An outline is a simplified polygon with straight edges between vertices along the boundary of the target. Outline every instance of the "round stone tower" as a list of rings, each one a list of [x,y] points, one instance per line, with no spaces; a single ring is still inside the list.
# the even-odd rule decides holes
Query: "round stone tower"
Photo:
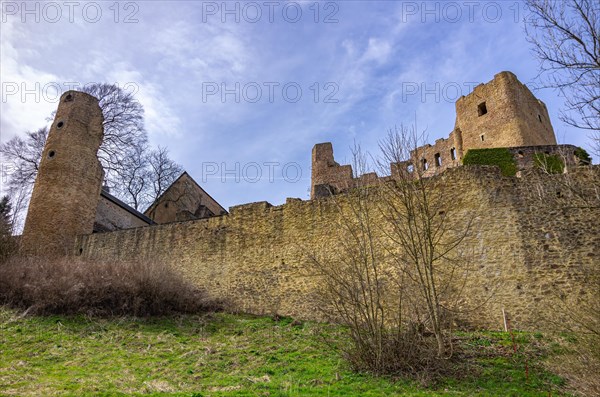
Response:
[[[103,138],[103,115],[97,99],[85,93],[76,91],[68,91],[61,96],[59,105],[44,148],[29,207],[21,242],[22,253],[30,255],[63,255],[71,252],[76,235],[92,233],[103,177],[103,170],[97,157],[97,153]]]

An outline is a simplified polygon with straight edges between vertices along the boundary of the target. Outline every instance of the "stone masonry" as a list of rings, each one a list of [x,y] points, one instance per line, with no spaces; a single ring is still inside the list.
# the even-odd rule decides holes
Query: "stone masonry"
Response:
[[[575,298],[585,294],[596,293],[593,286],[586,285],[584,269],[599,265],[600,227],[600,210],[567,205],[556,200],[564,181],[580,181],[591,189],[600,184],[600,167],[569,174],[544,176],[550,187],[537,198],[531,195],[539,189],[538,181],[530,176],[519,178],[502,176],[496,167],[466,166],[451,169],[436,178],[445,177],[453,195],[446,215],[459,222],[464,221],[465,214],[476,213],[473,226],[475,233],[464,248],[475,253],[461,306],[465,311],[464,324],[475,328],[501,329],[503,325],[502,310],[508,313],[514,327],[521,329],[539,329],[538,318],[551,309],[552,298],[561,292]],[[196,285],[205,289],[209,296],[226,301],[228,309],[258,314],[277,314],[316,320],[320,320],[319,279],[309,272],[310,255],[315,254],[335,261],[340,237],[338,204],[346,200],[347,194],[308,201],[292,200],[283,205],[273,206],[264,202],[231,207],[229,214],[218,217],[82,236],[77,241],[75,251],[90,259],[157,260],[179,272]]]
[[[64,255],[71,250],[76,236],[92,233],[94,221],[102,184],[103,172],[97,153],[103,138],[103,115],[97,99],[85,93],[76,91],[68,91],[61,96],[59,105],[44,148],[30,203],[21,241],[21,249],[24,254],[38,255]]]

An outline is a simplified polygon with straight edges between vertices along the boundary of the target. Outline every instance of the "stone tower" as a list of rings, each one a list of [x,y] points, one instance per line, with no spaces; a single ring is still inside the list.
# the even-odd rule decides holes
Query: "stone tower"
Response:
[[[29,207],[21,242],[21,249],[24,254],[33,255],[61,255],[71,252],[76,235],[92,233],[95,214],[99,199],[103,177],[103,170],[97,157],[97,153],[103,138],[103,115],[97,99],[85,93],[76,91],[68,91],[61,96],[59,105],[44,148]]]
[[[352,167],[349,165],[340,165],[334,161],[333,148],[331,143],[327,142],[314,145],[312,152],[311,189],[311,199],[319,195],[316,190],[320,189],[320,185],[324,189],[343,189],[349,187],[352,181],[353,175]]]
[[[556,145],[556,140],[547,109],[544,103],[536,98],[525,85],[521,83],[513,73],[505,71],[495,75],[493,81],[477,86],[469,95],[459,98],[456,103],[456,128],[460,133],[462,151],[466,152],[469,149],[508,147],[551,145]]]
[[[460,166],[464,156],[470,149],[503,148],[534,147],[541,146],[556,146],[557,142],[546,106],[542,101],[537,99],[525,85],[521,83],[513,73],[505,71],[495,75],[493,80],[475,87],[471,94],[459,98],[455,104],[456,110],[456,120],[454,129],[447,138],[439,138],[433,145],[427,144],[411,152],[414,164],[418,165],[423,176],[430,176],[449,168]]]

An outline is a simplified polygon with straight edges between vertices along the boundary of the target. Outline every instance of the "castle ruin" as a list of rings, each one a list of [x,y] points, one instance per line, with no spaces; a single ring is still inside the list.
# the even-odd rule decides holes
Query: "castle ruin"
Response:
[[[411,159],[401,164],[390,164],[390,175],[393,177],[397,167],[419,167],[415,175],[429,177],[438,174],[450,168],[461,166],[464,155],[471,149],[506,148],[511,151],[520,171],[533,168],[535,154],[560,155],[568,167],[578,163],[575,153],[576,147],[572,145],[558,145],[545,104],[534,96],[528,88],[519,81],[513,73],[505,71],[495,75],[493,80],[485,84],[478,85],[469,95],[460,97],[456,103],[456,117],[455,126],[447,138],[437,139],[433,145],[427,144],[411,150]],[[312,199],[344,191],[357,184],[351,165],[341,165],[335,162],[331,142],[314,145],[312,153],[312,166],[311,195]],[[362,184],[378,178],[373,173],[361,176]]]
[[[227,212],[185,173],[142,215],[101,189],[102,173],[96,154],[102,138],[102,116],[96,100],[88,95],[70,91],[63,95],[45,147],[22,239],[24,253],[53,254],[68,253],[92,259],[158,260],[178,271],[214,298],[227,301],[228,309],[260,314],[280,314],[318,320],[318,283],[314,276],[306,273],[307,251],[335,259],[336,235],[339,214],[330,195],[345,192],[357,182],[351,166],[335,163],[331,143],[317,144],[312,152],[311,200],[288,199],[286,204],[278,206],[263,202],[234,206]],[[599,167],[584,167],[586,172],[577,171],[573,145],[557,145],[545,105],[509,72],[503,72],[456,102],[456,124],[448,138],[413,150],[410,162],[424,167],[423,177],[444,178],[454,187],[448,206],[455,206],[456,221],[460,221],[462,214],[485,208],[477,216],[478,230],[467,248],[478,253],[472,280],[465,287],[464,309],[477,308],[477,315],[465,320],[471,326],[499,329],[503,322],[501,313],[506,309],[517,328],[535,327],[536,313],[544,310],[544,299],[558,291],[565,291],[574,296],[591,293],[580,270],[584,266],[599,266],[600,208],[564,207],[556,198],[568,193],[559,187],[566,177],[582,182],[587,194],[597,194],[594,189],[600,184]],[[541,186],[525,175],[520,178],[503,176],[496,167],[461,166],[461,160],[470,149],[509,148],[520,170],[532,169],[535,153],[565,153],[569,174],[547,176],[548,186]],[[360,182],[373,183],[380,178],[374,174],[358,176]],[[184,200],[178,200],[187,191],[194,192]],[[340,194],[338,199],[345,200],[351,195]]]

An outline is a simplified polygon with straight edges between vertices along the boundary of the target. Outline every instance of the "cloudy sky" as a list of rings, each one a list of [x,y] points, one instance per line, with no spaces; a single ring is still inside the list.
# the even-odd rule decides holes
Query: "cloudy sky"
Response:
[[[47,124],[46,118],[57,105],[59,91],[93,82],[110,82],[134,92],[145,109],[145,121],[152,145],[168,146],[171,154],[214,197],[225,206],[264,200],[276,205],[285,202],[286,197],[309,198],[311,148],[315,143],[333,141],[337,162],[349,161],[349,148],[356,140],[364,149],[376,151],[377,142],[392,126],[416,121],[420,129],[426,129],[431,142],[450,133],[454,125],[454,101],[461,95],[467,95],[475,84],[490,81],[497,72],[510,70],[532,89],[538,65],[525,38],[522,21],[526,14],[522,3],[515,1],[492,2],[464,1],[298,1],[219,2],[193,1],[2,2],[0,78],[3,86],[0,119],[1,142]],[[565,126],[556,117],[564,101],[552,90],[539,90],[534,93],[547,104],[559,142],[587,146],[586,133]]]

